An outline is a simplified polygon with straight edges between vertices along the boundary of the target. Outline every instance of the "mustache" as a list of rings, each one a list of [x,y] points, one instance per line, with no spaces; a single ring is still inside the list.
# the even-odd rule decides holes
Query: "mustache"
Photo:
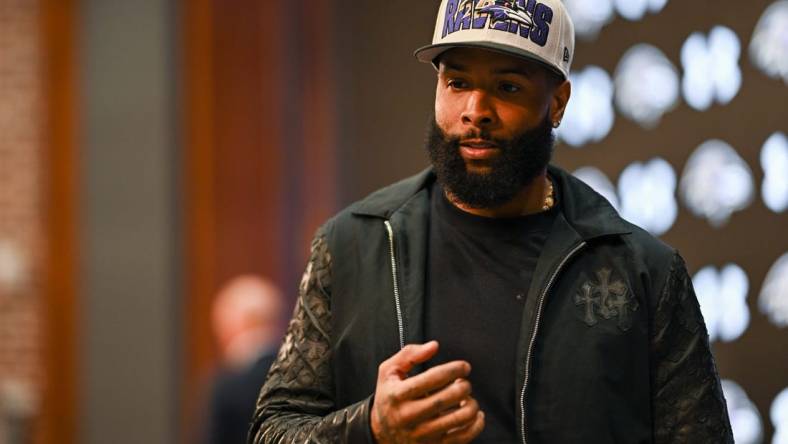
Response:
[[[457,147],[464,142],[487,142],[501,148],[505,148],[509,146],[510,140],[493,137],[488,131],[482,130],[470,130],[458,136],[450,136],[447,134],[442,134],[445,141]]]

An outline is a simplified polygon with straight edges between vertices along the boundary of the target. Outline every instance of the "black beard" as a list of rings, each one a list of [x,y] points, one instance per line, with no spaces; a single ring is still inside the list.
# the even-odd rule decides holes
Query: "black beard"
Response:
[[[460,137],[448,137],[438,126],[433,115],[429,125],[426,146],[438,180],[444,188],[463,204],[471,208],[492,208],[500,206],[510,201],[525,187],[544,171],[552,156],[555,139],[550,120],[546,117],[540,125],[512,139],[496,139],[484,131],[470,132]],[[500,149],[500,155],[493,159],[490,165],[491,171],[485,174],[469,173],[460,152],[460,139],[477,138],[494,141]]]

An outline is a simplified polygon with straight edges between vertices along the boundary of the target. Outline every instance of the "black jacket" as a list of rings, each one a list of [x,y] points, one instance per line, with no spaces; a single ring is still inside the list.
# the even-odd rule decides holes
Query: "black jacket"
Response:
[[[725,404],[707,334],[684,262],[676,251],[639,228],[621,219],[608,202],[579,180],[551,166],[561,208],[536,267],[523,314],[517,357],[517,429],[522,443],[733,443]],[[249,443],[370,442],[369,417],[379,364],[408,343],[424,343],[423,324],[429,207],[429,188],[435,176],[430,170],[383,189],[344,210],[318,230],[288,333],[259,398],[249,438]]]

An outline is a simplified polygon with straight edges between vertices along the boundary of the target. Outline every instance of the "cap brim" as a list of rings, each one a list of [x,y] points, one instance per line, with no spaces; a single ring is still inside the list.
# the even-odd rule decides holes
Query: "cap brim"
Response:
[[[414,55],[420,62],[433,64],[437,68],[435,59],[443,53],[454,48],[481,48],[519,57],[532,61],[537,62],[545,68],[559,75],[562,79],[566,79],[567,75],[557,68],[539,56],[510,46],[491,42],[463,42],[461,43],[452,43],[434,44],[421,47],[414,51]]]

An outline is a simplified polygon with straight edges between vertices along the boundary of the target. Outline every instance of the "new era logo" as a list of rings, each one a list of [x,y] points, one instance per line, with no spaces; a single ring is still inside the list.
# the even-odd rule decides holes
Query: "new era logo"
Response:
[[[565,62],[569,62],[570,58],[570,54],[568,49],[566,46],[564,49],[563,57],[563,61]]]

